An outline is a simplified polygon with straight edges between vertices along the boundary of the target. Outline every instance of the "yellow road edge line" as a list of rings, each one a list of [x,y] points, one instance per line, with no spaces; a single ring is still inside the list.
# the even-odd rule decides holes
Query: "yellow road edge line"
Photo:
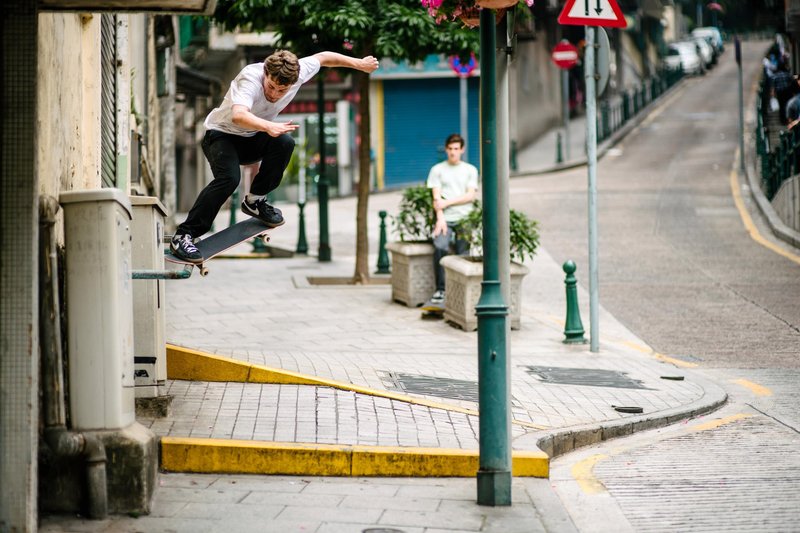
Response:
[[[737,384],[746,388],[750,390],[754,394],[758,396],[772,396],[773,394],[772,390],[768,388],[748,380],[742,378],[742,379],[733,380],[732,383]]]
[[[704,431],[717,428],[752,416],[751,414],[739,413],[740,414],[733,415],[720,419],[707,422],[688,428],[691,431]]]
[[[650,354],[658,360],[675,365],[675,366],[683,368],[695,368],[699,366],[697,363],[690,362],[656,352],[651,348],[645,345],[630,341],[621,341],[622,344],[630,348],[643,353]]]
[[[581,490],[586,494],[598,494],[606,492],[604,485],[594,476],[593,469],[596,463],[600,461],[608,458],[608,456],[603,454],[597,454],[582,460],[573,465],[571,469],[571,475],[577,482]]]
[[[782,248],[768,240],[760,234],[751,217],[744,203],[739,186],[738,171],[734,167],[730,173],[730,185],[733,198],[741,219],[746,230],[753,240],[770,250],[800,265],[800,256]],[[734,161],[738,161],[739,157],[739,151],[738,147],[735,153]]]
[[[469,415],[478,416],[477,410],[406,395],[303,374],[240,361],[179,346],[167,344],[167,378],[172,379],[199,381],[308,385],[324,386],[407,403]],[[544,430],[550,427],[524,421],[512,420],[513,424],[531,429]]]
[[[171,472],[289,475],[422,477],[475,477],[479,467],[479,452],[475,450],[428,448],[290,443],[178,437],[161,437],[161,469]],[[513,451],[512,456],[512,475],[518,477],[534,477],[547,478],[549,474],[549,457],[544,452],[526,451]]]
[[[684,368],[695,368],[699,366],[698,364],[686,361],[665,355],[660,353],[654,352],[654,355],[658,360],[673,364],[676,366]]]

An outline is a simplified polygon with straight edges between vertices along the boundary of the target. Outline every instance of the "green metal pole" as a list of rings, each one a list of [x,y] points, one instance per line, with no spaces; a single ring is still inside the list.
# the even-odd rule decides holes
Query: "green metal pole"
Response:
[[[566,274],[565,282],[566,288],[566,301],[567,305],[566,314],[566,320],[564,333],[565,337],[563,341],[566,344],[572,344],[587,343],[584,335],[585,331],[582,324],[578,303],[577,284],[577,280],[574,274],[577,268],[574,262],[570,260],[564,263],[562,268]]]
[[[230,203],[230,211],[229,226],[232,226],[236,224],[236,214],[239,207],[239,189],[237,188],[233,193]]]
[[[556,164],[561,163],[564,161],[562,153],[562,137],[560,132],[557,132],[556,141]]]
[[[324,86],[324,80],[321,72],[318,76],[318,92],[317,96],[319,131],[319,176],[317,188],[318,192],[319,216],[319,236],[318,259],[321,262],[331,262],[331,250],[329,240],[328,208],[329,190],[329,184],[326,178],[324,117],[325,109]]]
[[[739,169],[743,174],[745,170],[744,123],[743,85],[743,78],[741,56],[741,44],[738,36],[736,36],[734,41],[735,49],[735,58],[737,65],[738,91],[739,115],[739,162]]]
[[[387,212],[384,210],[379,211],[380,222],[379,251],[376,274],[386,274],[390,273],[390,263],[386,247],[387,236],[386,235],[386,220]]]
[[[298,242],[296,248],[296,252],[299,254],[307,254],[308,250],[308,246],[307,241],[305,227],[305,219],[304,210],[306,202],[298,202],[299,212],[299,229]]]
[[[483,9],[480,16],[481,62],[480,97],[482,194],[483,198],[483,279],[481,296],[476,307],[478,325],[480,458],[477,479],[478,505],[511,505],[511,463],[509,399],[506,353],[506,337],[508,309],[503,299],[499,276],[499,242],[497,198],[497,175],[496,68],[495,50],[496,46],[495,13],[489,9]]]

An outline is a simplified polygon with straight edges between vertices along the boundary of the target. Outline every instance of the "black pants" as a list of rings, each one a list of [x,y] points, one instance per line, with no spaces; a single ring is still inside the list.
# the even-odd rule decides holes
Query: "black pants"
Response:
[[[434,251],[434,266],[436,290],[445,290],[445,280],[444,267],[440,265],[440,260],[447,255],[453,252],[458,255],[465,255],[469,250],[469,243],[458,235],[459,228],[457,223],[447,223],[447,233],[438,235],[433,239]]]
[[[200,193],[184,222],[176,229],[176,234],[188,234],[195,238],[205,234],[211,227],[224,202],[232,195],[238,186],[241,178],[240,166],[261,161],[259,171],[254,178],[249,192],[262,197],[278,187],[293,152],[295,141],[288,133],[274,138],[262,131],[251,137],[244,137],[209,129],[200,144],[210,165],[214,178]]]

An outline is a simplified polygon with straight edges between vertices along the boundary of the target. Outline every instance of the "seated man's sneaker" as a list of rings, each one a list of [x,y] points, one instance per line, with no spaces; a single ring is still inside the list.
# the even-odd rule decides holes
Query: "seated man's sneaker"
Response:
[[[280,210],[267,203],[265,199],[260,199],[250,204],[245,198],[241,205],[241,210],[246,214],[260,220],[269,227],[276,227],[284,224],[285,221]]]
[[[444,305],[445,293],[443,290],[436,290],[430,300],[431,304]]]
[[[194,244],[192,237],[188,234],[180,235],[175,234],[171,240],[170,247],[172,254],[181,259],[191,263],[201,263],[203,259],[202,255]]]

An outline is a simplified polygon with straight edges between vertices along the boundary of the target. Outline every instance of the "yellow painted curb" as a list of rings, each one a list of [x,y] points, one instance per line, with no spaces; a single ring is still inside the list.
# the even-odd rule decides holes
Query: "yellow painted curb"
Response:
[[[478,450],[314,444],[170,437],[161,437],[161,469],[170,472],[215,473],[237,473],[283,475],[419,477],[474,477],[480,464]],[[518,452],[512,453],[512,474],[517,477],[536,477],[547,478],[549,474],[549,458],[544,452]]]
[[[161,437],[161,469],[170,472],[210,473],[229,473],[340,476],[350,476],[351,454],[347,446],[288,444],[233,440]]]
[[[253,364],[173,345],[167,344],[167,378],[172,379],[196,381],[307,385],[324,386],[357,393],[400,401],[407,403],[469,415],[478,416],[477,410],[387,391],[368,388],[348,383],[305,375],[300,373]],[[548,429],[548,427],[528,422],[512,420],[514,424],[532,429]]]

